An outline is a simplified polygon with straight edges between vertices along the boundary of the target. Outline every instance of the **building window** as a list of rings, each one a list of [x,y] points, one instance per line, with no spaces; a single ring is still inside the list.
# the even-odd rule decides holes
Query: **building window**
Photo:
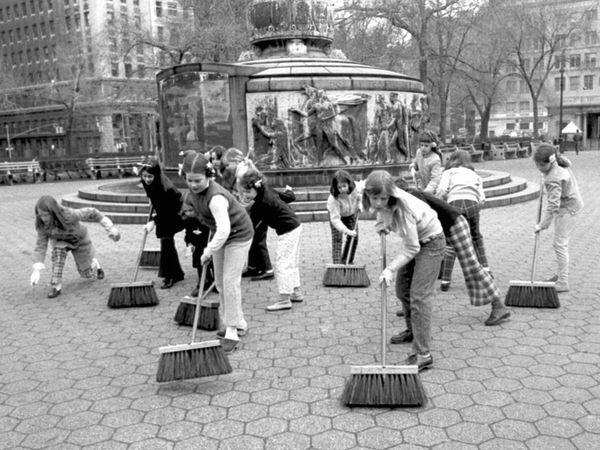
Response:
[[[579,54],[573,54],[575,55],[570,55],[569,60],[571,69],[572,68],[579,68],[581,65],[581,55]]]
[[[590,20],[588,21],[595,20],[598,18],[598,11],[597,9],[593,9],[591,10],[585,11],[584,16],[585,20]]]
[[[521,80],[520,83],[520,93],[525,93],[529,92],[529,89],[525,80]]]
[[[508,79],[506,83],[506,90],[511,93],[516,91],[517,87],[517,80],[513,79]]]
[[[592,90],[593,88],[593,75],[586,75],[584,76],[583,85],[583,89],[586,90]]]
[[[514,130],[515,128],[515,124],[513,123],[507,123],[506,125],[506,129],[509,130]]]
[[[162,11],[163,13],[162,6],[162,1],[158,0],[156,0],[155,4],[156,16],[158,17],[162,17]]]
[[[35,12],[35,0],[30,0],[30,6],[31,14],[33,15]]]
[[[139,78],[144,78],[145,76],[145,66],[142,64],[138,64],[137,69]]]
[[[584,61],[586,69],[587,68],[595,68],[596,66],[596,55],[591,53],[586,53],[584,57]]]
[[[127,78],[131,78],[132,74],[132,64],[130,63],[125,63],[124,66],[125,71],[125,75]]]
[[[160,41],[164,40],[164,29],[162,26],[158,26],[157,29],[157,37]]]
[[[576,91],[580,89],[580,77],[578,76],[571,76],[573,77],[569,77],[569,90],[574,91]]]
[[[517,110],[517,103],[515,102],[507,102],[506,105],[506,111],[510,113],[515,113]]]
[[[520,130],[529,130],[530,128],[530,123],[525,121],[526,122],[520,122],[519,127]]]
[[[585,34],[585,43],[588,47],[590,45],[594,45],[598,44],[598,35],[597,31],[587,31]]]
[[[171,16],[177,16],[177,3],[173,2],[168,2],[168,15]]]
[[[115,77],[118,77],[119,75],[119,67],[118,63],[113,63],[115,62],[111,63],[111,75]]]
[[[530,110],[530,102],[528,101],[522,101],[520,102],[519,103],[519,112],[529,112]]]
[[[557,77],[555,78],[554,79],[554,87],[555,91],[559,92],[561,88],[561,77]]]
[[[33,38],[34,40],[38,38],[38,31],[37,24],[33,24],[32,27],[32,32]]]

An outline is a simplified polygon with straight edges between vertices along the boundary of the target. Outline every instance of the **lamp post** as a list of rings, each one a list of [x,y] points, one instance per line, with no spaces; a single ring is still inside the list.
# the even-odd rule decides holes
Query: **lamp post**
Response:
[[[10,159],[12,159],[12,153],[14,149],[11,145],[10,138],[9,130],[9,126],[10,125],[6,124],[6,130],[7,144],[6,151],[8,152],[9,158]]]
[[[563,98],[564,86],[565,54],[563,49],[561,54],[560,65],[560,89],[559,112],[559,152],[562,148],[562,135],[563,113]]]

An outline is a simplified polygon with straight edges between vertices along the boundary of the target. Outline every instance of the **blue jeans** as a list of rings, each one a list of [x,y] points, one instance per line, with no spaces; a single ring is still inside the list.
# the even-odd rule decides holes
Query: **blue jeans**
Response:
[[[444,255],[445,247],[445,237],[441,234],[439,237],[422,246],[418,254],[405,266],[399,269],[396,278],[396,296],[402,303],[407,329],[413,333],[413,353],[425,354],[429,353],[431,336],[432,298],[434,293],[440,265]]]

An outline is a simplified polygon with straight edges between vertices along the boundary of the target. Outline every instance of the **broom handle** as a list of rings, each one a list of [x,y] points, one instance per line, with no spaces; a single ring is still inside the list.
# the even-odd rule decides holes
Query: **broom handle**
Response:
[[[539,232],[536,232],[534,238],[534,247],[532,264],[531,277],[531,283],[535,280],[536,275],[537,257],[538,246],[539,238]],[[537,221],[536,226],[540,222],[542,214],[543,196],[543,178],[540,183],[540,193],[538,207],[537,217]]]
[[[356,236],[352,236],[350,239],[348,247],[348,252],[346,258],[345,265],[349,265],[350,256],[352,247]],[[355,223],[353,229],[350,231],[354,231],[357,229],[358,221],[358,213],[356,214]]]
[[[144,233],[140,249],[138,255],[136,263],[136,266],[133,277],[132,282],[135,282],[137,278],[139,270],[141,259],[145,246],[147,238],[148,232],[144,225]],[[152,216],[154,209],[151,203],[150,204],[150,208],[147,222],[149,222]]]
[[[201,305],[200,307],[201,300],[204,295],[204,287],[209,262],[203,265],[201,275],[200,282],[200,286],[201,292],[200,289],[198,295],[196,298],[196,305],[194,315],[191,343],[195,342],[196,333],[199,320]],[[212,233],[209,231],[208,241],[210,241]]]
[[[382,333],[381,346],[382,362],[382,366],[386,366],[386,321],[387,316],[386,312],[387,308],[387,286],[385,281],[381,281],[381,314],[382,328],[381,326]],[[381,233],[381,250],[382,272],[385,270],[387,264],[386,251],[386,237],[385,233]]]

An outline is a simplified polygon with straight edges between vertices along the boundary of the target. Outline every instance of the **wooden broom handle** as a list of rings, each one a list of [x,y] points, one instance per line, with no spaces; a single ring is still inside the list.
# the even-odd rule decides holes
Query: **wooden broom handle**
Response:
[[[345,265],[349,265],[350,256],[352,247],[356,236],[352,236],[350,239],[348,247],[348,252],[346,258]],[[350,231],[354,231],[357,229],[358,223],[358,214],[357,212],[355,219],[355,223],[353,229]]]
[[[539,233],[541,232],[536,232],[534,238],[534,248],[532,261],[531,278],[531,282],[535,281],[536,273],[537,259],[537,255],[539,239]],[[540,221],[542,216],[543,196],[543,176],[540,180],[540,194],[539,198],[537,215],[537,219],[536,226]]]
[[[382,332],[381,339],[382,366],[386,366],[386,338],[387,332],[386,328],[387,310],[387,286],[385,280],[381,282],[381,320],[382,324],[381,329]],[[380,234],[381,244],[381,263],[382,273],[385,269],[387,264],[386,249],[386,236],[385,232]]]
[[[136,281],[139,270],[141,259],[145,246],[147,238],[148,233],[144,224],[144,233],[137,259],[136,264],[136,265],[133,277],[132,282]],[[150,202],[150,207],[148,217],[148,219],[146,223],[149,222],[152,216],[154,209],[152,204]]]
[[[206,276],[209,262],[203,265],[200,280],[200,287],[198,295],[196,298],[196,304],[195,308],[193,325],[191,343],[194,343],[195,341],[201,306],[201,301],[204,296],[204,285],[206,280]],[[213,233],[209,231],[208,239],[207,243],[210,242]]]

